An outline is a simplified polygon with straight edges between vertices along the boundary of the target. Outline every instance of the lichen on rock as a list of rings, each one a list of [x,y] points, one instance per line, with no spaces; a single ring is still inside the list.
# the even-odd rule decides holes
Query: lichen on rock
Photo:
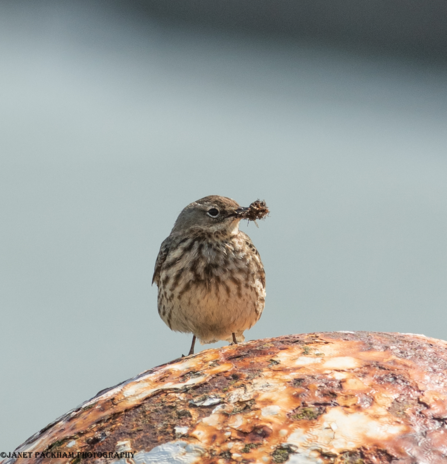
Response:
[[[115,453],[121,451],[132,451],[133,458],[120,461],[106,457],[85,458],[75,463],[73,459],[60,457],[50,458],[51,463],[82,464],[114,462],[121,464],[164,463],[210,464],[245,463],[335,464],[422,463],[438,464],[447,462],[447,343],[417,335],[389,333],[349,332],[333,332],[287,336],[213,349],[154,368],[113,388],[107,389],[36,434],[18,448],[17,452],[51,452],[59,456],[69,452]],[[43,458],[8,458],[4,464],[39,464]]]

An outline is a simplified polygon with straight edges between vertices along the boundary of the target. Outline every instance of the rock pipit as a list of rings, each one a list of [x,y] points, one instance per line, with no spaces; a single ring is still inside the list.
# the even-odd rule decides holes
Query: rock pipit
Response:
[[[256,201],[247,208],[241,207],[233,199],[212,195],[201,199],[186,206],[178,217],[170,234],[162,243],[156,262],[153,280],[158,286],[158,309],[160,316],[171,330],[194,334],[189,354],[193,354],[196,337],[204,344],[225,340],[235,343],[244,340],[243,332],[253,326],[261,316],[265,302],[265,273],[260,256],[247,234],[239,230],[240,219],[256,220],[268,215],[268,210],[264,202]]]

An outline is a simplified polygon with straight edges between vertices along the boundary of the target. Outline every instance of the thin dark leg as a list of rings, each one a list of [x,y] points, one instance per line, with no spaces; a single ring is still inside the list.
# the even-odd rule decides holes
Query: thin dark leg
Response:
[[[196,338],[196,337],[197,336],[193,335],[192,343],[191,346],[188,356],[194,354],[194,349]]]
[[[238,343],[236,339],[235,333],[232,333],[233,343],[236,344]]]

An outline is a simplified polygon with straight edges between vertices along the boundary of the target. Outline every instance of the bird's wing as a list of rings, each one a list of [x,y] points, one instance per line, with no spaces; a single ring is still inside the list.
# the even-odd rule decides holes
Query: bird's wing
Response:
[[[170,235],[162,242],[159,253],[156,260],[154,272],[152,281],[152,285],[155,282],[158,286],[160,276],[161,268],[167,257],[172,243],[172,239]]]
[[[260,255],[258,251],[247,234],[242,231],[240,231],[245,240],[246,245],[248,246],[255,255],[256,257],[257,269],[258,273],[258,277],[264,289],[266,284],[265,277],[265,273],[264,269]]]

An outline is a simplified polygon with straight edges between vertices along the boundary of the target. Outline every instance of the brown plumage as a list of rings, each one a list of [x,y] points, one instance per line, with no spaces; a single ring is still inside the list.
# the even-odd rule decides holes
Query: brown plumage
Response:
[[[163,241],[156,262],[153,280],[158,286],[158,310],[161,318],[172,330],[194,334],[190,354],[193,354],[196,336],[204,344],[224,340],[235,342],[244,340],[243,332],[253,326],[261,316],[265,301],[265,272],[258,252],[247,235],[238,228],[241,219],[255,220],[263,217],[269,212],[265,202],[256,201],[247,208],[242,208],[232,199],[214,195],[201,199],[188,205],[179,215],[169,236]]]

